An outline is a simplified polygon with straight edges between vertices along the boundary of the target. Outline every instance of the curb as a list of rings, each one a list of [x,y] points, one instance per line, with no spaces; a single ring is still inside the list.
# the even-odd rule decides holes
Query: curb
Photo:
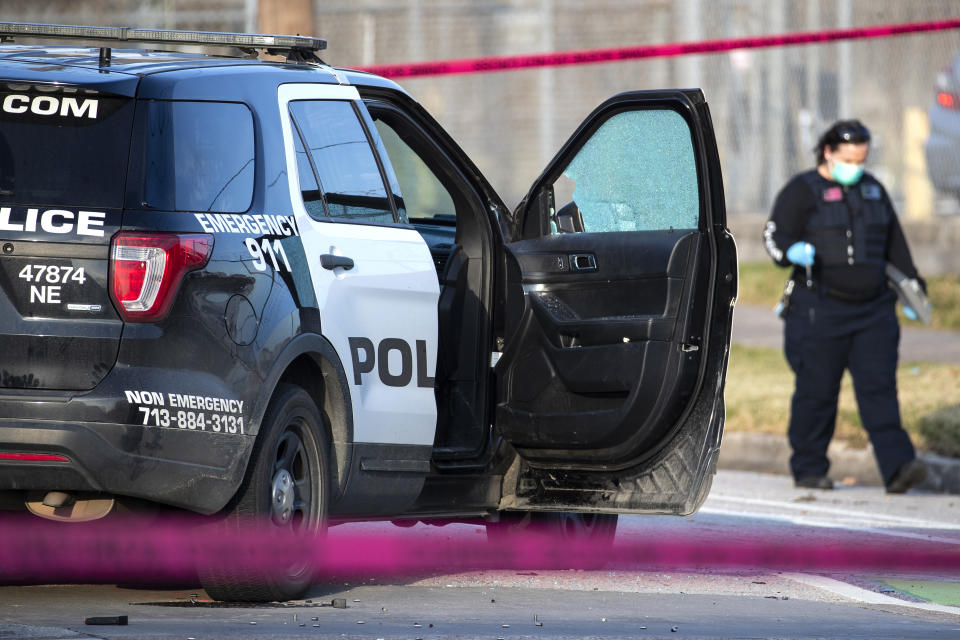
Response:
[[[720,469],[758,472],[788,475],[790,449],[785,435],[745,432],[726,432],[723,436],[718,463]],[[832,442],[828,450],[828,456],[831,462],[830,476],[836,481],[851,479],[856,485],[871,486],[883,486],[871,448],[863,449],[852,448],[840,442]],[[917,456],[928,465],[928,478],[916,489],[941,493],[960,494],[960,459],[949,458],[920,451]]]

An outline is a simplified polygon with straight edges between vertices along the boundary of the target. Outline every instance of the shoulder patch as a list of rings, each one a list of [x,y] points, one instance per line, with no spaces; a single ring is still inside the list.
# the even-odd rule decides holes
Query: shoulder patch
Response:
[[[843,200],[843,190],[839,187],[829,187],[823,191],[823,202],[839,202]]]
[[[879,185],[871,183],[866,184],[862,184],[860,188],[862,197],[867,200],[880,200],[882,197],[882,193]]]

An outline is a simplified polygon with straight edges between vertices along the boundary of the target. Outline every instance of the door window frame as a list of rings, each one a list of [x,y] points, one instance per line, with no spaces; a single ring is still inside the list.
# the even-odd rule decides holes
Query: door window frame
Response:
[[[472,206],[469,201],[472,197],[477,202],[483,202],[476,190],[464,177],[456,165],[442,150],[439,144],[411,115],[392,103],[380,98],[372,98],[365,101],[371,121],[375,122],[374,112],[387,112],[402,125],[398,127],[388,118],[381,118],[397,135],[404,143],[423,163],[448,194],[453,202],[457,219],[459,220],[459,211]],[[441,220],[417,219],[418,224],[445,226],[450,226]],[[384,145],[381,152],[390,157]],[[413,139],[412,143],[404,133]]]

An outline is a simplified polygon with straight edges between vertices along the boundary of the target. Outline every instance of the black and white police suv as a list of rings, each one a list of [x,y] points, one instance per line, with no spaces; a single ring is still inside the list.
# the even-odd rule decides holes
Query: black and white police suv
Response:
[[[600,105],[573,134],[512,213],[468,158],[422,107],[393,82],[367,73],[328,67],[315,55],[325,41],[302,37],[3,23],[0,36],[98,41],[90,47],[7,44],[0,47],[0,490],[4,503],[50,519],[91,521],[122,505],[147,501],[203,514],[260,513],[280,527],[308,530],[352,518],[440,521],[484,519],[492,527],[573,519],[599,542],[611,539],[618,513],[690,514],[704,501],[714,472],[724,419],[723,391],[736,286],[735,244],[727,231],[719,160],[708,108],[699,89],[621,93]],[[297,597],[310,582],[300,573],[239,586],[227,578],[206,580],[209,592],[218,598],[273,599]],[[219,47],[218,54],[155,51],[172,45]],[[285,62],[257,59],[254,50],[287,57]],[[109,48],[134,41],[147,49]]]

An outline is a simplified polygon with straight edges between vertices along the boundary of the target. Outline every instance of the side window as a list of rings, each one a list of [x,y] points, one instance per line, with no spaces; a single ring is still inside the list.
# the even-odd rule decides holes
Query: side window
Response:
[[[391,223],[395,221],[378,163],[366,134],[351,103],[344,101],[297,101],[290,103],[290,112],[298,129],[303,136],[307,151],[319,178],[319,186],[325,197],[327,213],[330,217],[376,223]]]
[[[254,174],[254,133],[252,116],[248,106],[237,103],[152,101],[147,103],[146,164],[144,179],[144,203],[151,208],[180,211],[245,212],[250,206],[253,194]]]
[[[639,110],[619,113],[609,118],[594,132],[553,185],[556,210],[551,221],[551,233],[641,231],[698,228],[700,206],[698,180],[690,127],[679,113],[669,110]]]
[[[456,209],[454,201],[447,189],[420,157],[400,136],[390,125],[383,120],[375,117],[375,124],[396,176],[403,198],[403,202],[408,218],[414,222],[431,222],[456,223]]]

